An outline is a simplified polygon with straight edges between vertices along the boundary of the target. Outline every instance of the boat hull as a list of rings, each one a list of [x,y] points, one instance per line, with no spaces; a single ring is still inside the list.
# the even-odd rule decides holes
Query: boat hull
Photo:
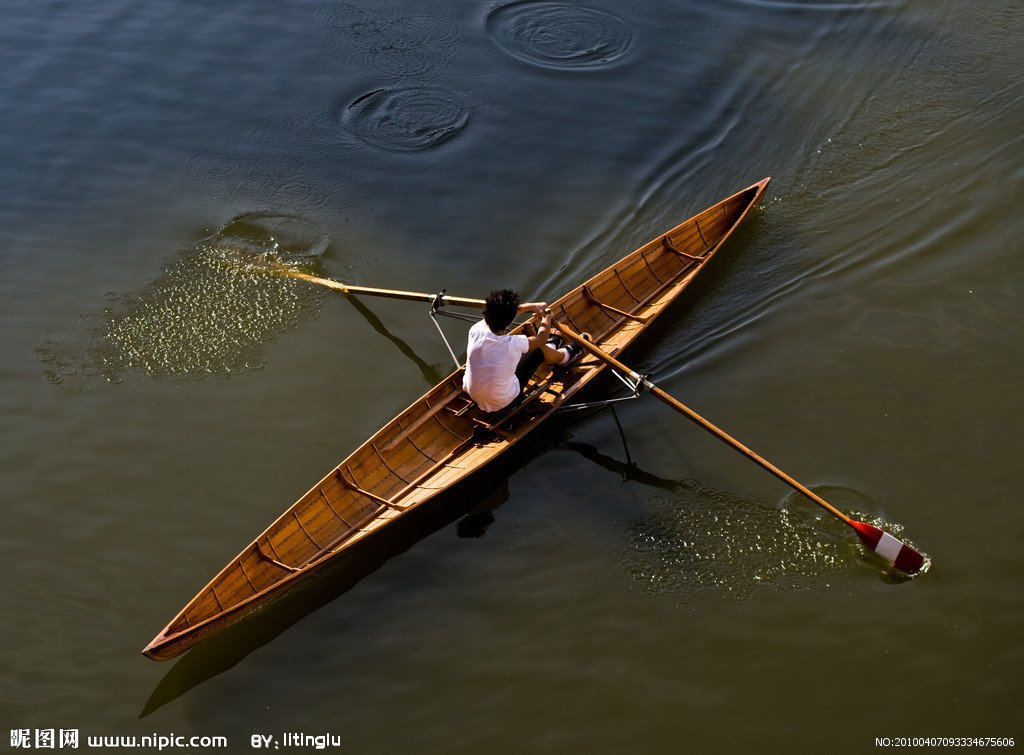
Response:
[[[528,399],[519,409],[496,424],[478,410],[461,388],[463,369],[455,371],[393,419],[332,470],[222,569],[142,651],[151,659],[166,660],[179,655],[207,637],[259,610],[365,544],[424,515],[440,494],[461,483],[503,455],[607,369],[602,361],[586,354],[570,366],[534,380],[527,389]],[[556,320],[591,335],[595,344],[611,354],[620,354],[684,291],[761,199],[770,179],[766,178],[704,210],[639,248],[550,304]]]

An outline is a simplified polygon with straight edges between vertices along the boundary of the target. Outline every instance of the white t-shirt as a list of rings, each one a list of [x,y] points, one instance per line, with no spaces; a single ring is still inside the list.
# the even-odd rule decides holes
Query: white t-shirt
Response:
[[[529,341],[525,335],[495,335],[482,320],[472,326],[469,332],[466,369],[463,382],[464,388],[482,410],[489,412],[497,411],[505,407],[517,397],[521,390],[515,371],[522,355],[529,350]]]

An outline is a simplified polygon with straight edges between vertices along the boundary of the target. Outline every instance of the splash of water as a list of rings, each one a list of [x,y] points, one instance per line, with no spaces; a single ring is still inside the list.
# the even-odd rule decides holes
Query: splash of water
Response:
[[[856,558],[856,545],[841,532],[842,527],[799,509],[780,508],[769,502],[748,500],[686,479],[672,495],[655,495],[651,500],[655,507],[654,514],[629,528],[624,568],[628,578],[650,594],[690,594],[711,590],[746,599],[762,588],[817,589],[825,587]]]
[[[256,262],[240,259],[237,249],[209,244],[178,258],[166,271],[164,276],[128,305],[125,310],[112,316],[96,349],[106,372],[117,373],[138,371],[154,378],[239,372],[262,368],[264,345],[276,335],[294,327],[308,312],[311,304],[307,285],[282,276],[268,275]]]
[[[289,270],[309,270],[327,243],[315,234],[279,236],[281,229],[296,229],[295,218],[255,214],[235,218],[205,242],[181,253],[165,267],[162,276],[137,296],[108,293],[108,305],[102,312],[84,315],[75,323],[85,345],[56,332],[47,333],[36,349],[37,357],[49,367],[43,375],[55,384],[71,375],[100,376],[111,382],[119,382],[132,373],[156,379],[196,379],[211,375],[222,376],[259,369],[265,364],[265,347],[277,336],[315,314],[324,292],[284,274]]]
[[[910,579],[864,548],[843,523],[809,505],[795,492],[779,503],[751,500],[699,484],[696,480],[682,480],[672,493],[651,496],[655,513],[627,528],[627,548],[622,557],[626,576],[648,594],[690,595],[711,590],[745,600],[764,589],[803,590],[827,588],[842,575],[870,565],[884,582],[896,584]],[[849,516],[881,528],[911,545],[902,526],[878,516],[848,510]],[[865,501],[866,496],[848,487],[827,486],[828,498]],[[927,572],[932,563],[928,557],[917,577]]]

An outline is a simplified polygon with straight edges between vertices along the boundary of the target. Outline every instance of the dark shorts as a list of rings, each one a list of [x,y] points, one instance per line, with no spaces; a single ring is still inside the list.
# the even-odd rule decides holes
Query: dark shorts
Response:
[[[521,357],[520,361],[515,373],[521,389],[524,389],[531,378],[543,361],[543,353],[539,347],[528,352]]]

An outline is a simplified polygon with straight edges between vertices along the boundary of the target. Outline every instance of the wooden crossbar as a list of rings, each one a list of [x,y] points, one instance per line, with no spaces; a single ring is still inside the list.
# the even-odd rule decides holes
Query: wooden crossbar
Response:
[[[704,262],[707,254],[700,256],[691,255],[676,248],[668,236],[669,235],[662,236],[662,241],[665,248],[678,255],[687,259],[698,262]]]
[[[402,510],[402,507],[389,500],[364,489],[354,482],[347,479],[339,468],[336,473],[339,480],[346,488],[375,502],[387,508],[395,510]]]
[[[256,552],[259,557],[264,560],[289,572],[297,572],[301,570],[300,568],[289,565],[271,556],[263,550],[263,548],[260,543],[256,540],[255,545]]]
[[[588,286],[584,285],[583,292],[586,299],[597,306],[621,317],[645,324],[649,319],[642,316],[635,315],[617,308],[600,300],[596,297]]]

